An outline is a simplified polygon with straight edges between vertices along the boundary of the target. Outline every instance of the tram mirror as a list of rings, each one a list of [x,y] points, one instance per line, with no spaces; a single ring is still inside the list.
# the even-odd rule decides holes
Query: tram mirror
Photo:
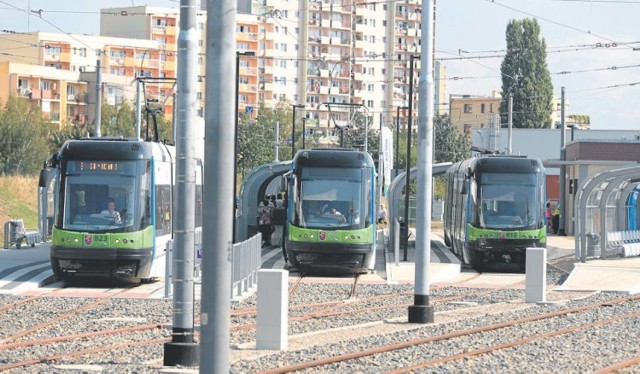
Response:
[[[53,169],[42,169],[40,172],[39,181],[38,183],[39,187],[45,187],[49,186],[50,183],[55,174]]]
[[[467,179],[465,179],[461,185],[460,192],[460,194],[466,195],[467,193],[469,180]]]

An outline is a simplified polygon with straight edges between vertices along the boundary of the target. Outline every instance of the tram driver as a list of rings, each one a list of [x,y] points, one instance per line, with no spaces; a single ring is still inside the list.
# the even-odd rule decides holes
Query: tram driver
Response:
[[[122,221],[119,213],[115,208],[115,200],[109,196],[107,205],[107,209],[102,211],[101,215],[105,217],[110,218],[116,223],[121,223]]]
[[[329,205],[327,212],[326,210],[322,215],[322,217],[331,218],[341,221],[345,221],[345,216],[340,212],[333,206]]]

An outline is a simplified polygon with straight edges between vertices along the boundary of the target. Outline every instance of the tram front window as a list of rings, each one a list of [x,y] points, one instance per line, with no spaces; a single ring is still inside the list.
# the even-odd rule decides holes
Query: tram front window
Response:
[[[142,176],[146,174],[143,161],[119,161],[117,170],[98,170],[94,168],[86,169],[87,161],[70,161],[64,179],[63,217],[62,221],[63,229],[93,232],[122,231],[131,231],[140,230],[143,222],[150,222],[145,217],[149,213],[144,211],[145,206],[140,201],[140,196],[147,196],[150,187],[146,181],[151,178],[137,178],[136,168],[142,167]]]
[[[300,188],[298,219],[301,225],[310,228],[340,228],[359,229],[365,227],[366,202],[363,196],[365,196],[360,169],[344,169],[310,168],[304,170]]]
[[[537,197],[535,179],[535,175],[525,174],[510,174],[486,173],[482,176],[482,182],[480,192],[480,203],[482,208],[479,213],[480,222],[484,227],[496,229],[519,228],[535,228],[540,217],[537,211]]]

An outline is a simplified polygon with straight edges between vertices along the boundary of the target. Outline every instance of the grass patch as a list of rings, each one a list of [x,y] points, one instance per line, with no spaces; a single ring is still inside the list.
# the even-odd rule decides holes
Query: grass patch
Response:
[[[38,177],[13,176],[11,177],[0,177],[0,237],[4,238],[4,225],[8,220],[23,219],[26,229],[36,229],[38,225],[37,221],[38,209],[37,197],[38,185]]]

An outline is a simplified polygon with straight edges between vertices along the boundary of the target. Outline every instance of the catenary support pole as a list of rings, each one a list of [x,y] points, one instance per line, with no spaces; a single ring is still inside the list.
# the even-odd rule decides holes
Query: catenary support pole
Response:
[[[396,145],[395,154],[394,165],[394,169],[396,169],[396,173],[397,173],[397,169],[399,169],[399,140],[400,132],[399,134],[400,124],[400,108],[398,105],[396,112]],[[395,175],[392,176],[395,177]]]
[[[101,137],[101,110],[102,94],[101,96],[102,91],[101,86],[102,86],[101,77],[101,61],[99,58],[96,62],[96,87],[95,110],[95,137]]]
[[[421,63],[421,73],[419,79],[419,122],[418,126],[417,205],[423,209],[416,209],[416,247],[414,305],[408,307],[408,323],[434,323],[434,310],[429,301],[430,289],[429,274],[431,239],[432,183],[433,143],[434,89],[433,68],[434,36],[434,12],[432,0],[422,0],[422,36],[421,41],[422,49],[420,57]]]
[[[404,225],[403,238],[404,254],[403,261],[407,261],[408,254],[409,228],[409,208],[410,186],[411,153],[412,124],[413,120],[412,114],[413,110],[414,59],[415,55],[411,54],[410,57],[409,90],[408,114],[407,133],[406,175],[404,203]]]
[[[274,150],[274,161],[277,162],[279,161],[279,134],[280,126],[279,121],[276,122],[275,131]]]
[[[234,146],[235,132],[233,126],[229,126],[234,120],[234,108],[221,98],[233,97],[234,91],[234,82],[227,77],[235,77],[236,23],[236,0],[207,0],[207,7],[206,52],[208,57],[206,61],[206,76],[205,149],[203,227],[203,255],[202,292],[200,373],[229,373],[229,363],[230,318],[229,320],[231,279],[232,224],[231,220],[219,218],[232,216],[232,204],[229,204],[229,197],[233,195],[233,180],[227,176],[232,175],[234,166]]]
[[[142,98],[142,81],[136,76],[136,100],[135,117],[136,135],[137,139],[141,137],[141,133],[142,111],[142,104],[141,106]],[[176,105],[175,100],[174,102],[174,108]],[[175,136],[174,139],[175,142]]]
[[[178,39],[177,104],[178,126],[176,144],[176,183],[174,223],[175,250],[172,263],[173,284],[174,294],[173,298],[172,341],[164,344],[164,366],[193,366],[198,364],[200,349],[194,338],[194,310],[195,216],[195,188],[196,176],[194,130],[196,124],[197,96],[197,49],[198,33],[196,19],[196,0],[180,0],[180,29]]]
[[[559,180],[560,184],[559,209],[560,213],[559,218],[558,235],[566,235],[565,230],[565,221],[566,203],[565,199],[566,189],[566,167],[563,163],[560,167],[560,176]],[[562,162],[566,161],[566,139],[565,116],[565,88],[564,85],[561,89],[561,136],[560,159]]]
[[[507,154],[511,155],[512,153],[512,145],[513,113],[513,94],[510,92],[508,96],[508,147]]]

